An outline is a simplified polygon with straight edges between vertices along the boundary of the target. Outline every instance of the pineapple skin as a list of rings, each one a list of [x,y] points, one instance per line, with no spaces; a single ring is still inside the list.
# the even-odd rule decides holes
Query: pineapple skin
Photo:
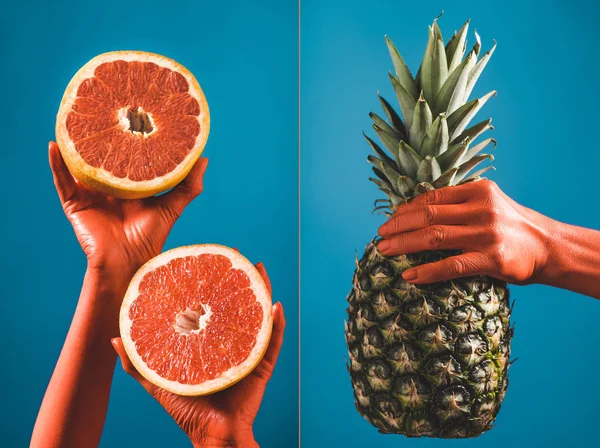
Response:
[[[383,433],[401,434],[410,437],[465,438],[478,436],[491,428],[502,403],[507,388],[511,338],[513,333],[510,323],[509,291],[506,283],[486,276],[469,277],[427,285],[415,285],[405,282],[401,275],[403,271],[415,266],[440,260],[457,253],[449,251],[435,251],[391,257],[384,256],[377,249],[378,238],[368,244],[354,272],[353,287],[348,296],[347,320],[345,334],[349,352],[348,368],[354,391],[356,408],[363,417]]]

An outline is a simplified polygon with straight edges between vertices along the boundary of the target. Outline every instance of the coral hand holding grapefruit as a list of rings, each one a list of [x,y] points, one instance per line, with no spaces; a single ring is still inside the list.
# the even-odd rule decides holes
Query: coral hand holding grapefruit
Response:
[[[204,395],[224,389],[244,378],[257,366],[267,349],[272,329],[272,304],[268,289],[258,270],[236,250],[217,245],[195,245],[175,249],[162,253],[145,264],[132,279],[123,301],[120,313],[120,331],[123,344],[129,358],[141,375],[156,386],[180,395]]]
[[[57,143],[68,168],[77,179],[89,187],[115,197],[128,199],[148,197],[172,188],[184,179],[200,156],[208,138],[210,123],[208,106],[202,90],[194,77],[185,67],[164,56],[138,51],[116,51],[97,56],[84,65],[71,80],[64,94],[57,117],[56,128]]]

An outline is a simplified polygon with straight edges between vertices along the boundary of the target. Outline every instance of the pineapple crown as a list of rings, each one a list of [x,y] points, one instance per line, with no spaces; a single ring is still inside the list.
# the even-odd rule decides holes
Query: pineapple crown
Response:
[[[460,184],[479,179],[483,173],[494,168],[489,166],[469,175],[477,165],[488,159],[493,160],[492,154],[479,154],[490,144],[496,145],[496,141],[491,137],[471,147],[475,139],[487,130],[493,128],[489,119],[468,127],[473,118],[490,97],[495,96],[496,92],[492,91],[480,98],[468,101],[475,84],[496,48],[496,44],[480,58],[481,40],[475,31],[475,44],[465,57],[469,20],[456,32],[445,46],[436,18],[429,30],[429,37],[425,53],[418,73],[415,79],[395,46],[386,35],[386,42],[394,65],[395,75],[390,72],[389,76],[400,105],[403,120],[385,99],[377,93],[388,122],[372,112],[373,128],[392,157],[364,133],[366,139],[376,154],[368,157],[377,178],[370,178],[389,198],[376,200],[375,210],[395,211],[397,206],[424,192],[447,186]]]

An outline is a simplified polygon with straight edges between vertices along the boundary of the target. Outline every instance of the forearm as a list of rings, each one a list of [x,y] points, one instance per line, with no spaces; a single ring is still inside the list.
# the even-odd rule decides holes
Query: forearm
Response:
[[[194,448],[260,448],[259,444],[255,441],[253,437],[249,438],[242,438],[238,440],[226,441],[221,440],[217,439],[206,439],[200,442],[191,441]]]
[[[126,285],[109,282],[98,272],[87,270],[85,277],[80,298],[67,337],[45,395],[37,418],[30,446],[47,448],[72,446],[85,447],[98,446],[104,424],[116,358],[110,339],[118,335],[118,307]]]
[[[549,234],[549,256],[546,264],[541,272],[538,282],[561,288],[566,289],[600,299],[600,231],[588,229],[556,222],[552,222]]]

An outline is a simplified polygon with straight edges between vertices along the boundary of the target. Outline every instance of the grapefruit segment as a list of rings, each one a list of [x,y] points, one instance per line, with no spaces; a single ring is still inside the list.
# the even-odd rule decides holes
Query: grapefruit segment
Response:
[[[235,250],[219,245],[197,245],[173,249],[157,256],[144,265],[133,278],[126,293],[120,312],[120,330],[125,350],[140,374],[157,386],[179,395],[204,395],[226,388],[246,376],[260,361],[266,350],[272,330],[271,297],[260,274],[252,264]]]
[[[171,59],[156,54],[134,51],[119,51],[99,55],[83,66],[72,79],[65,91],[57,117],[56,129],[57,141],[65,162],[74,176],[89,187],[119,198],[141,198],[163,192],[175,186],[187,175],[202,152],[208,136],[210,124],[208,106],[203,93],[195,78],[187,69]]]

